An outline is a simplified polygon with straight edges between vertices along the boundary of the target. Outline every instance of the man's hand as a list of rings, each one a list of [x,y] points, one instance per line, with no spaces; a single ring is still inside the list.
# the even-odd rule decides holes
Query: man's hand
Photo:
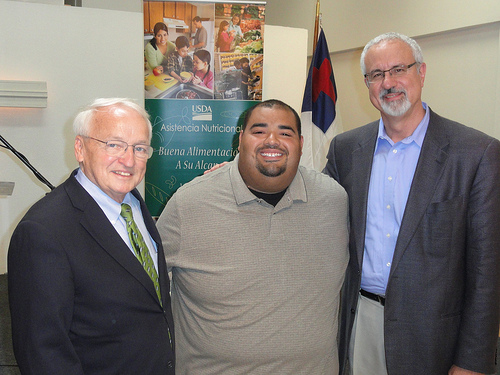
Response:
[[[227,164],[228,163],[227,161],[219,164],[214,165],[213,167],[208,170],[204,171],[204,174],[206,174],[210,172],[212,172]]]
[[[455,365],[453,365],[450,370],[449,369],[448,375],[484,375],[484,374],[467,370],[459,367]]]

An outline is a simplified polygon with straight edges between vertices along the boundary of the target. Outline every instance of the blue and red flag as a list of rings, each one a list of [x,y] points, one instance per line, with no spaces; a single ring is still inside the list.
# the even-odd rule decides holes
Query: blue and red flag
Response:
[[[334,136],[339,133],[340,124],[339,120],[335,121],[337,117],[336,105],[337,99],[337,91],[328,47],[323,29],[321,29],[316,47],[312,59],[306,83],[302,107],[302,112],[301,116],[304,139],[303,155],[301,159],[301,164],[312,168],[321,171],[324,167],[326,163],[326,156],[329,145]]]

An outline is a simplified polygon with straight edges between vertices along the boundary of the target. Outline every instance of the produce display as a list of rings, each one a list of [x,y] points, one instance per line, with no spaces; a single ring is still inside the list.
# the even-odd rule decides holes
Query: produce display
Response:
[[[239,43],[235,48],[235,53],[246,53],[263,54],[263,43],[260,30],[252,30],[244,33],[243,37]]]
[[[261,21],[259,20],[242,20],[240,26],[241,29],[244,34],[250,31],[256,31],[261,29]]]

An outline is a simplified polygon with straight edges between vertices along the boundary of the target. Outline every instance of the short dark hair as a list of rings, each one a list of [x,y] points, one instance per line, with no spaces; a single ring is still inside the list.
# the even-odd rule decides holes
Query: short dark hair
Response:
[[[247,110],[245,115],[243,124],[242,131],[245,130],[252,112],[257,108],[263,107],[264,108],[269,108],[278,107],[285,110],[292,112],[295,118],[299,137],[301,136],[301,121],[300,117],[296,111],[292,107],[285,103],[277,99],[270,99],[259,103]]]
[[[184,47],[189,47],[190,45],[188,38],[185,36],[179,36],[176,40],[175,44],[178,50]]]
[[[201,22],[201,17],[197,16],[196,15],[193,19],[194,22]]]

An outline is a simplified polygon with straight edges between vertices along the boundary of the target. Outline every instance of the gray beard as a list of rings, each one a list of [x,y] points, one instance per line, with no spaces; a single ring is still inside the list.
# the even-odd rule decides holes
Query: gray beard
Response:
[[[385,90],[380,94],[381,104],[382,109],[386,114],[391,116],[398,117],[403,115],[410,109],[411,105],[410,101],[408,99],[404,90],[400,91],[389,89],[390,90]],[[402,92],[405,94],[404,98],[395,102],[388,103],[384,101],[384,96],[390,93],[394,93],[395,92]]]

